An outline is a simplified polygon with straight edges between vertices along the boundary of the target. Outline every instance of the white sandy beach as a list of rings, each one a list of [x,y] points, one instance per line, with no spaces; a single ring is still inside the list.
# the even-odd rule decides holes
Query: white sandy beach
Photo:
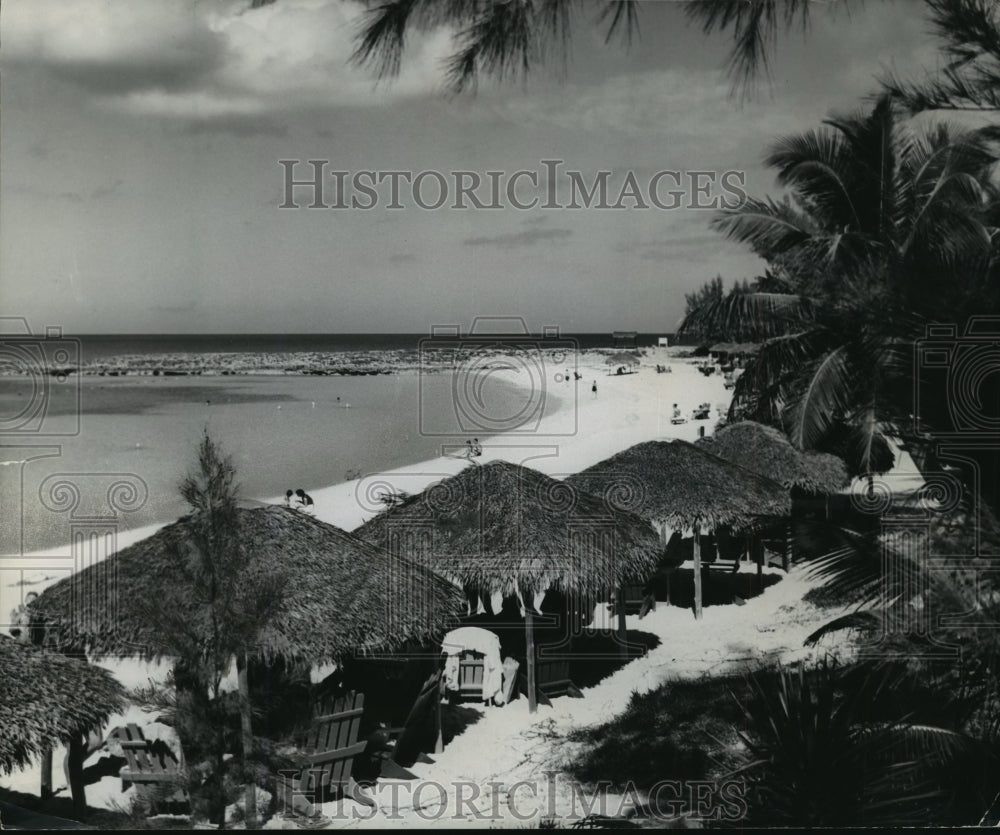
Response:
[[[805,569],[798,567],[744,606],[711,606],[697,623],[689,610],[662,605],[642,620],[630,616],[627,627],[656,634],[661,645],[584,692],[583,700],[562,697],[530,716],[523,698],[503,708],[489,708],[481,720],[469,726],[432,764],[418,764],[412,769],[422,781],[433,781],[446,789],[426,788],[414,803],[413,783],[400,783],[394,802],[390,781],[380,781],[376,791],[379,813],[365,821],[368,811],[349,800],[326,805],[323,810],[335,827],[495,826],[537,826],[540,817],[572,817],[570,788],[557,778],[554,798],[544,786],[534,799],[525,788],[515,798],[516,810],[506,809],[507,789],[522,780],[546,781],[545,770],[558,770],[573,750],[565,738],[570,731],[612,719],[626,708],[632,692],[645,692],[673,679],[719,673],[769,660],[795,661],[816,654],[802,648],[803,638],[832,615],[801,601],[810,584]],[[478,463],[501,459],[523,464],[562,478],[643,440],[678,438],[694,441],[701,427],[709,434],[730,397],[719,374],[703,376],[692,361],[674,358],[670,349],[647,349],[638,373],[609,377],[602,354],[586,353],[577,359],[583,379],[556,389],[564,403],[559,413],[548,417],[532,435],[480,438],[484,452]],[[432,460],[312,491],[317,517],[350,531],[380,510],[376,495],[385,488],[415,494],[437,480],[477,464],[453,453]],[[130,688],[165,674],[167,667],[128,659],[102,662]],[[87,788],[88,804],[110,808],[127,805],[130,793],[122,794],[119,779],[109,777]],[[38,792],[38,769],[31,768],[0,778],[0,785],[27,792]],[[672,425],[670,419],[675,402],[687,418],[704,401],[713,405],[710,420]],[[120,533],[118,543],[122,548],[155,532],[158,526]],[[32,555],[59,563],[69,555],[64,547]],[[62,752],[56,752],[55,787],[63,786]],[[150,718],[132,707],[126,718],[145,724]],[[477,796],[470,806],[457,803],[456,790],[466,798]],[[657,373],[657,364],[670,364],[673,373]],[[39,589],[58,578],[53,574],[32,588]],[[500,819],[491,819],[495,801],[500,804]],[[479,820],[471,808],[483,810],[488,816]],[[454,789],[464,781],[478,787]],[[259,498],[278,503],[281,495]],[[595,398],[590,389],[594,380],[599,388]],[[515,815],[532,815],[533,824]]]

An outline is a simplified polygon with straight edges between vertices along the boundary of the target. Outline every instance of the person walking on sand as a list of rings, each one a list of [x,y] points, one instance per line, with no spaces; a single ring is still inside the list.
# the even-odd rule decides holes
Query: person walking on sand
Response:
[[[597,397],[597,384],[595,379],[593,382],[591,392],[592,390],[592,397],[595,398]]]

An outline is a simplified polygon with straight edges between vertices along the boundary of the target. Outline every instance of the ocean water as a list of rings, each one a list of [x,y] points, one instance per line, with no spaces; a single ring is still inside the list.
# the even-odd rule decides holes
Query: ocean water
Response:
[[[74,524],[109,513],[109,491],[117,480],[132,484],[138,492],[130,499],[127,490],[117,496],[120,530],[178,519],[186,511],[177,489],[182,478],[195,467],[196,446],[206,428],[233,458],[245,498],[269,498],[300,487],[308,491],[346,480],[359,471],[366,475],[437,457],[443,443],[459,443],[476,434],[482,441],[491,433],[470,428],[455,411],[456,381],[451,373],[423,374],[412,372],[361,377],[280,375],[224,377],[75,377],[47,388],[41,415],[30,412],[41,396],[33,379],[7,379],[0,386],[0,415],[6,420],[24,414],[20,431],[0,434],[0,555],[6,557],[67,544]],[[481,414],[504,416],[524,400],[524,390],[486,373],[474,391]],[[539,404],[545,415],[554,412],[566,396],[568,389],[548,391]]]

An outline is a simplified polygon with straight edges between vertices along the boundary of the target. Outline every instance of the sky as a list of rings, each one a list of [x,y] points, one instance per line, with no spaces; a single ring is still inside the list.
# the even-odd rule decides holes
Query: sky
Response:
[[[751,102],[734,98],[725,71],[727,39],[701,33],[673,2],[646,2],[640,12],[640,36],[630,47],[606,44],[592,9],[583,4],[565,60],[553,57],[522,82],[481,84],[476,94],[447,95],[440,70],[454,33],[442,28],[411,38],[399,79],[382,83],[348,61],[363,9],[355,0],[283,0],[253,11],[248,0],[7,0],[0,10],[0,304],[4,316],[24,316],[35,333],[56,325],[66,333],[429,332],[436,325],[468,326],[477,317],[522,317],[531,330],[671,332],[684,312],[684,295],[718,274],[728,281],[757,275],[764,266],[751,252],[710,230],[711,208],[671,207],[674,175],[659,178],[661,209],[649,202],[649,182],[659,171],[680,171],[685,204],[722,199],[721,173],[734,170],[751,196],[780,193],[761,159],[774,138],[816,127],[829,113],[857,110],[887,67],[906,77],[940,61],[917,2],[815,3],[808,32],[781,37],[771,76]],[[371,172],[440,172],[449,191],[445,206],[430,210],[438,195],[438,175],[425,174],[418,196],[403,182],[396,210],[384,182],[372,208],[312,208],[309,188],[292,190],[299,208],[284,208],[286,169],[279,160],[297,160],[295,179],[311,177],[307,160],[323,160],[323,171]],[[476,172],[485,185],[477,192],[489,206],[489,171],[506,185],[515,171],[535,172],[540,186],[521,175],[512,196],[535,207],[518,209],[502,190],[498,209],[454,208],[456,171]],[[569,170],[588,188],[606,170],[611,205],[632,176],[645,200],[624,198],[619,209],[570,208]],[[557,207],[545,208],[546,160],[559,160]],[[700,171],[707,196],[691,195],[691,173]],[[335,180],[324,179],[324,202],[336,203]]]

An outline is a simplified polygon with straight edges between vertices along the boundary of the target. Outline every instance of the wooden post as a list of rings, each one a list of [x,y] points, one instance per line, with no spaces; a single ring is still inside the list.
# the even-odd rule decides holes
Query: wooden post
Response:
[[[257,828],[256,792],[254,780],[249,779],[249,761],[252,753],[253,743],[251,716],[251,707],[248,678],[246,653],[240,653],[237,658],[238,685],[240,702],[241,736],[243,752],[244,774],[243,779],[248,780],[245,795],[245,824],[247,829]]]
[[[86,806],[85,783],[83,773],[84,752],[86,748],[86,743],[82,735],[78,734],[71,739],[68,748],[66,765],[67,777],[72,798],[74,815],[80,817],[86,813]]]
[[[763,592],[763,571],[764,549],[762,540],[754,531],[751,535],[751,547],[756,564],[757,592],[759,594]]]
[[[530,713],[535,713],[537,709],[535,642],[534,638],[532,608],[534,598],[525,600],[526,659],[527,663],[528,700]]]
[[[694,596],[694,613],[696,620],[702,618],[702,585],[701,564],[700,541],[700,528],[696,525],[694,529],[693,554]]]
[[[661,561],[666,558],[666,545],[668,544],[667,527],[665,523],[659,524],[659,535],[661,544],[663,547],[663,553],[661,553]],[[671,576],[674,570],[668,569],[665,571],[666,595],[666,605],[671,606]],[[661,566],[664,564],[661,562]]]
[[[51,748],[47,748],[42,751],[40,770],[40,799],[45,800],[53,797],[52,771],[52,765],[53,757]]]
[[[617,609],[619,641],[619,656],[622,661],[626,662],[628,658],[627,645],[626,613],[626,601],[625,588],[624,584],[619,587],[618,594],[618,604]]]

